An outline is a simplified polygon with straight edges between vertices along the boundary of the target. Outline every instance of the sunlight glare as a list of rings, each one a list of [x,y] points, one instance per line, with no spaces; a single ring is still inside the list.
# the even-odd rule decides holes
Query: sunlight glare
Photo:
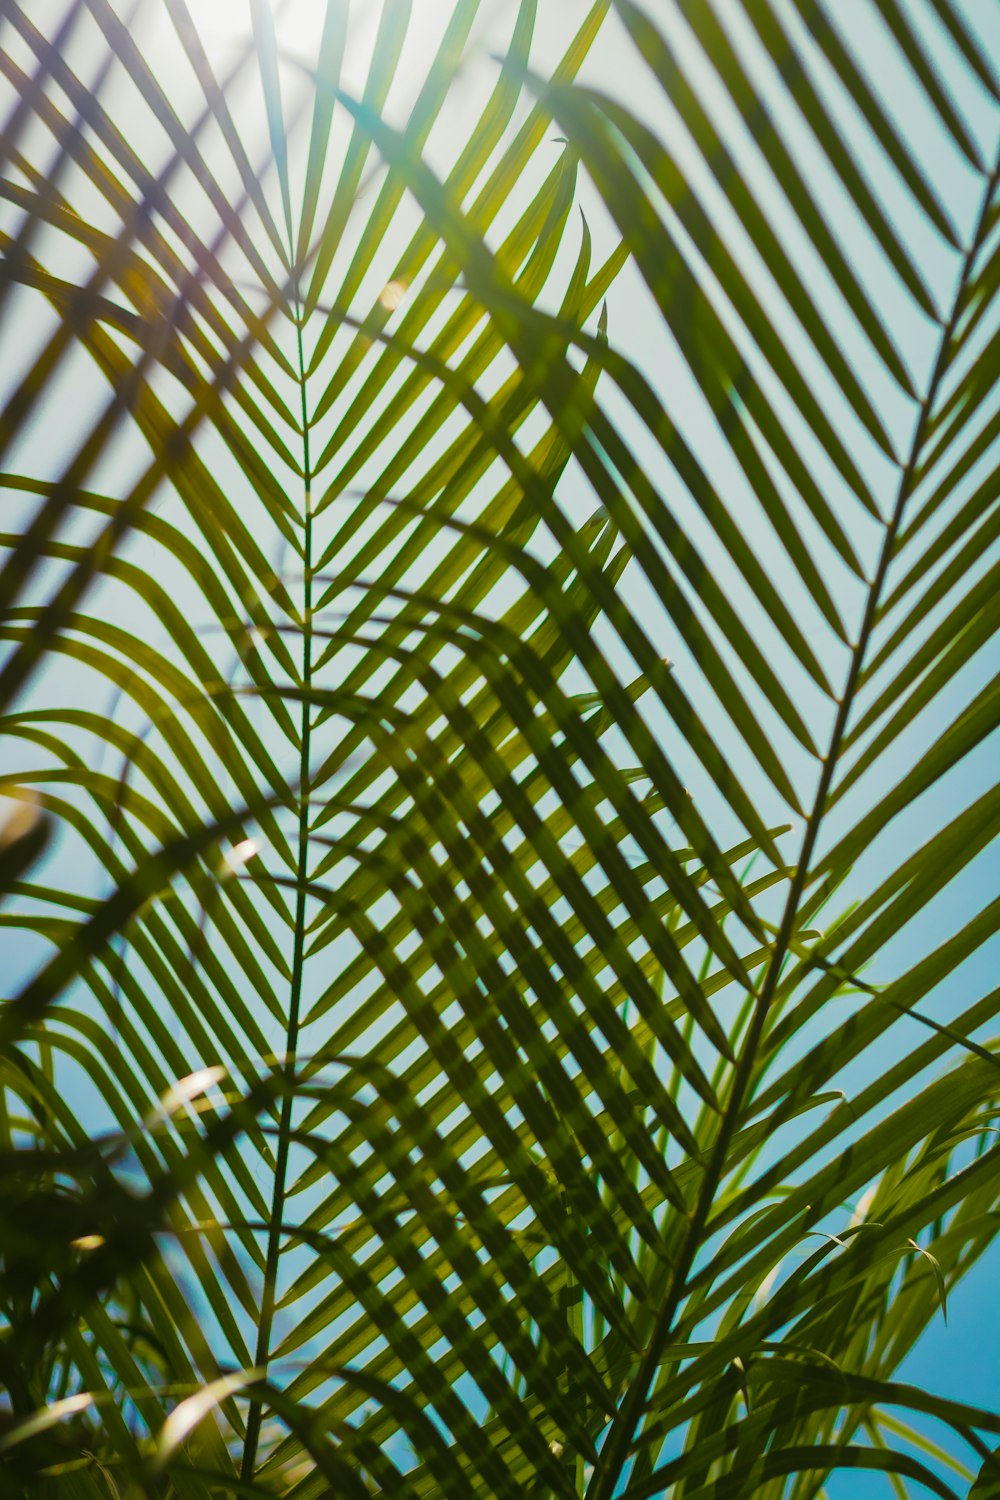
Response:
[[[214,47],[245,44],[252,34],[252,0],[203,0],[193,9],[199,33],[206,44],[211,43]],[[275,18],[279,42],[298,50],[316,46],[321,35],[326,7],[324,0],[268,0],[268,6]]]

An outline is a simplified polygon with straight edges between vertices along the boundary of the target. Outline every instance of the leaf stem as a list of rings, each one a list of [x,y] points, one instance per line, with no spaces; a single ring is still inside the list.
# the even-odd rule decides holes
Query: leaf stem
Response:
[[[278,1263],[282,1236],[294,1099],[294,1087],[304,971],[307,882],[303,877],[307,867],[310,826],[309,792],[311,723],[313,567],[310,433],[301,302],[296,296],[295,308],[303,445],[304,512],[302,650],[301,670],[303,691],[301,708],[298,830],[296,860],[297,872],[289,1009],[283,1070],[285,1078],[279,1121],[272,1200],[254,1366],[267,1371],[276,1299]],[[260,1399],[253,1399],[249,1406],[240,1477],[242,1483],[251,1483],[255,1473],[263,1410]]]
[[[864,661],[905,508],[917,482],[917,466],[927,428],[945,370],[969,275],[987,233],[990,207],[1000,174],[999,157],[986,187],[977,227],[963,264],[948,321],[944,327],[926,395],[921,403],[906,463],[901,473],[895,501],[887,526],[831,736],[779,931],[733,1078],[731,1090],[693,1212],[671,1275],[669,1288],[635,1376],[613,1421],[585,1500],[612,1500],[639,1430],[664,1349],[675,1339],[675,1322],[725,1168],[729,1150],[751,1081],[770,1006],[792,934],[842,747]]]

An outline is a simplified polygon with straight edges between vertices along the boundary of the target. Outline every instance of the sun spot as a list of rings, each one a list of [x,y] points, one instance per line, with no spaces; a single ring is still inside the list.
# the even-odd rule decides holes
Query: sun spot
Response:
[[[406,281],[395,279],[389,281],[385,286],[379,296],[379,301],[385,309],[391,312],[399,308],[405,298],[408,287]]]

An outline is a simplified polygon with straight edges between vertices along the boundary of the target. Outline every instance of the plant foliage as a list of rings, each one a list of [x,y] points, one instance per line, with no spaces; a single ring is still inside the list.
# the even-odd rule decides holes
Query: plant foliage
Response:
[[[1000,1414],[895,1379],[896,1367],[997,1234],[1000,995],[983,961],[1000,919],[981,877],[1000,817],[987,766],[1000,700],[986,664],[997,626],[998,75],[981,9],[951,0],[599,0],[592,5],[253,0],[221,41],[219,10],[176,0],[1,0],[0,480],[4,509],[0,693],[9,816],[0,852],[7,981],[0,1059],[0,1479],[10,1496],[362,1496],[816,1497],[836,1469],[869,1471],[897,1493],[995,1493]]]

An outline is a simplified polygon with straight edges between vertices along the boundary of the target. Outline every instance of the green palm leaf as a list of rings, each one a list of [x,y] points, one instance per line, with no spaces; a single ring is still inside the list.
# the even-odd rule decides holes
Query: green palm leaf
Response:
[[[0,1385],[0,1473],[10,1494],[291,1495],[816,1496],[837,1470],[869,1472],[899,1493],[987,1493],[1000,1416],[954,1389],[923,1390],[895,1372],[996,1239],[999,994],[984,977],[1000,914],[980,884],[1000,812],[985,766],[1000,702],[988,665],[996,631],[997,67],[981,17],[955,0],[858,0],[854,25],[821,0],[598,0],[551,46],[565,15],[533,0],[509,7],[250,0],[227,42],[184,0],[62,0],[49,9],[1,5],[0,304],[11,354],[0,395],[3,788],[13,810],[0,839],[1,922],[13,973],[0,1014]]]

